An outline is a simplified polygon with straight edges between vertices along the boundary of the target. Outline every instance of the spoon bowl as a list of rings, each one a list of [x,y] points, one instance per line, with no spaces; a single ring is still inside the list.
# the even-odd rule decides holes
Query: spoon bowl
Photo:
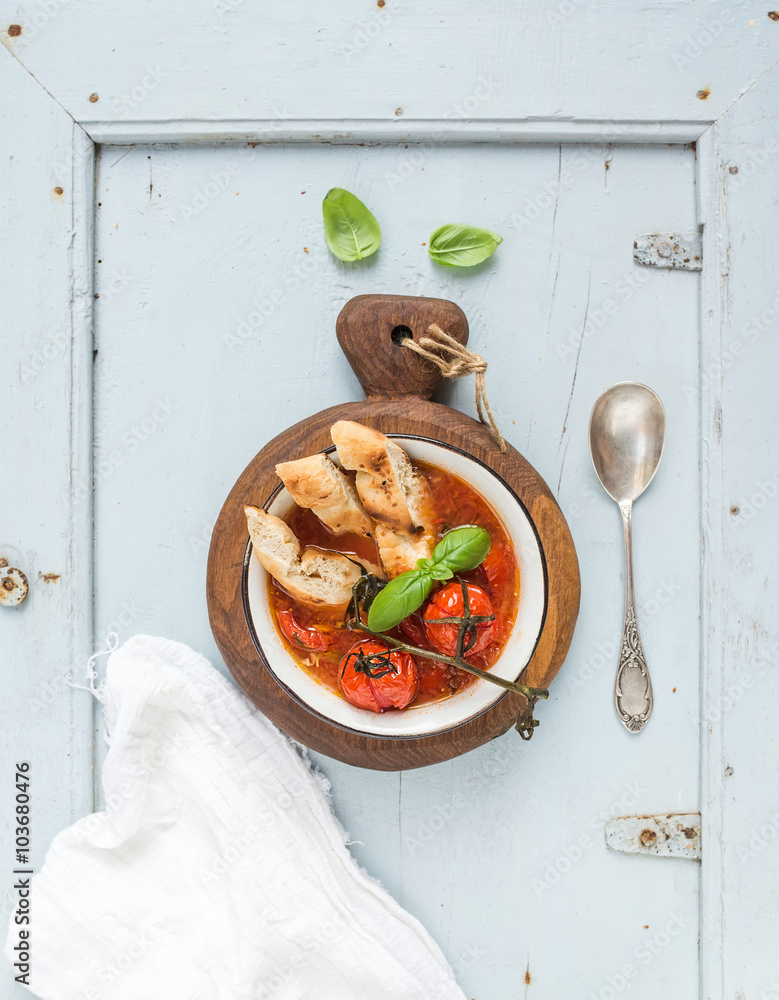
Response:
[[[648,387],[639,383],[625,382],[612,386],[599,397],[592,410],[589,429],[590,450],[595,471],[605,490],[618,504],[631,503],[644,492],[656,473],[663,451],[665,436],[665,412],[659,397]]]

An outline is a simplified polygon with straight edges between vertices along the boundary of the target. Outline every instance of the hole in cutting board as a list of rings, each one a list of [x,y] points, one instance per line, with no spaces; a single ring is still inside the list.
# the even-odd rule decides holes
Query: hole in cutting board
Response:
[[[405,338],[413,338],[413,333],[411,329],[404,325],[398,325],[391,330],[391,340],[396,344],[400,344]]]

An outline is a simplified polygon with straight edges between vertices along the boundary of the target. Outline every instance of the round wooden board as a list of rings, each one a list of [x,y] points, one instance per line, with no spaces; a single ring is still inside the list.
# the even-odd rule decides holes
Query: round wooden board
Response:
[[[497,472],[522,500],[538,532],[547,566],[548,604],[542,634],[521,680],[529,686],[547,687],[556,675],[569,648],[579,607],[580,582],[577,558],[568,526],[546,483],[516,450],[499,451],[487,427],[465,415],[428,399],[441,379],[431,365],[398,343],[398,328],[420,337],[435,321],[464,344],[468,337],[467,321],[458,307],[448,301],[394,296],[361,296],[348,302],[338,319],[338,338],[369,397],[366,401],[338,405],[301,421],[268,443],[243,472],[225,502],[212,535],[207,574],[207,595],[211,627],[219,649],[237,682],[254,704],[286,733],[308,747],[350,764],[380,770],[404,770],[440,762],[474,749],[504,732],[526,705],[522,696],[507,693],[485,712],[452,731],[415,738],[362,736],[329,723],[292,698],[264,665],[252,641],[244,613],[242,579],[248,536],[243,508],[246,503],[262,506],[280,483],[274,466],[330,448],[330,427],[338,420],[355,420],[389,433],[432,438],[465,451]]]

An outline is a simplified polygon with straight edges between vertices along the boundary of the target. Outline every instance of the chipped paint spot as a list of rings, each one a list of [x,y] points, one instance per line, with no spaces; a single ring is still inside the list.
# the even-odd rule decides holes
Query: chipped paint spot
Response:
[[[18,24],[11,24],[8,28],[8,35],[11,37],[17,37],[22,34],[22,26]]]
[[[701,845],[700,814],[672,814],[662,816],[633,816],[617,818],[608,822],[605,829],[607,848],[629,854],[649,854],[653,856],[701,860]]]
[[[779,21],[779,11],[770,11],[769,13],[768,11],[768,16],[771,20],[775,21]]]
[[[711,92],[709,88],[704,89],[700,90],[696,93],[696,97],[700,100],[707,100]]]
[[[735,165],[731,165],[729,168],[729,174],[734,175],[738,174],[739,168]]]
[[[54,189],[54,193],[59,196],[63,195],[64,191],[62,187],[57,185]]]
[[[99,95],[96,93],[92,93],[89,98],[90,103],[96,103],[99,99]]]
[[[39,570],[39,577],[42,581],[47,583],[56,582],[60,580],[62,574],[52,573],[41,573]]]
[[[403,109],[404,108],[400,107],[395,110],[395,116],[398,117],[402,115],[403,113]]]

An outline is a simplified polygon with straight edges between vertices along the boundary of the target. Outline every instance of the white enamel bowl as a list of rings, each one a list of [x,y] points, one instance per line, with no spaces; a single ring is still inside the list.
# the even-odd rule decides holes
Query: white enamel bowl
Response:
[[[377,737],[409,738],[433,734],[455,728],[483,713],[505,694],[504,689],[480,679],[446,700],[400,711],[392,710],[379,714],[354,707],[325,685],[317,681],[297,664],[279,637],[271,615],[268,600],[268,574],[253,555],[248,544],[244,567],[243,586],[244,608],[252,639],[263,661],[286,691],[307,709],[341,728]],[[454,473],[480,493],[499,516],[514,544],[520,571],[520,600],[514,628],[492,673],[510,680],[517,680],[531,658],[541,633],[547,607],[547,581],[545,560],[536,531],[521,501],[497,474],[477,460],[449,446],[426,439],[391,435],[407,453],[412,461],[423,461]],[[287,489],[281,488],[273,496],[267,508],[270,513],[283,517],[293,504]]]

